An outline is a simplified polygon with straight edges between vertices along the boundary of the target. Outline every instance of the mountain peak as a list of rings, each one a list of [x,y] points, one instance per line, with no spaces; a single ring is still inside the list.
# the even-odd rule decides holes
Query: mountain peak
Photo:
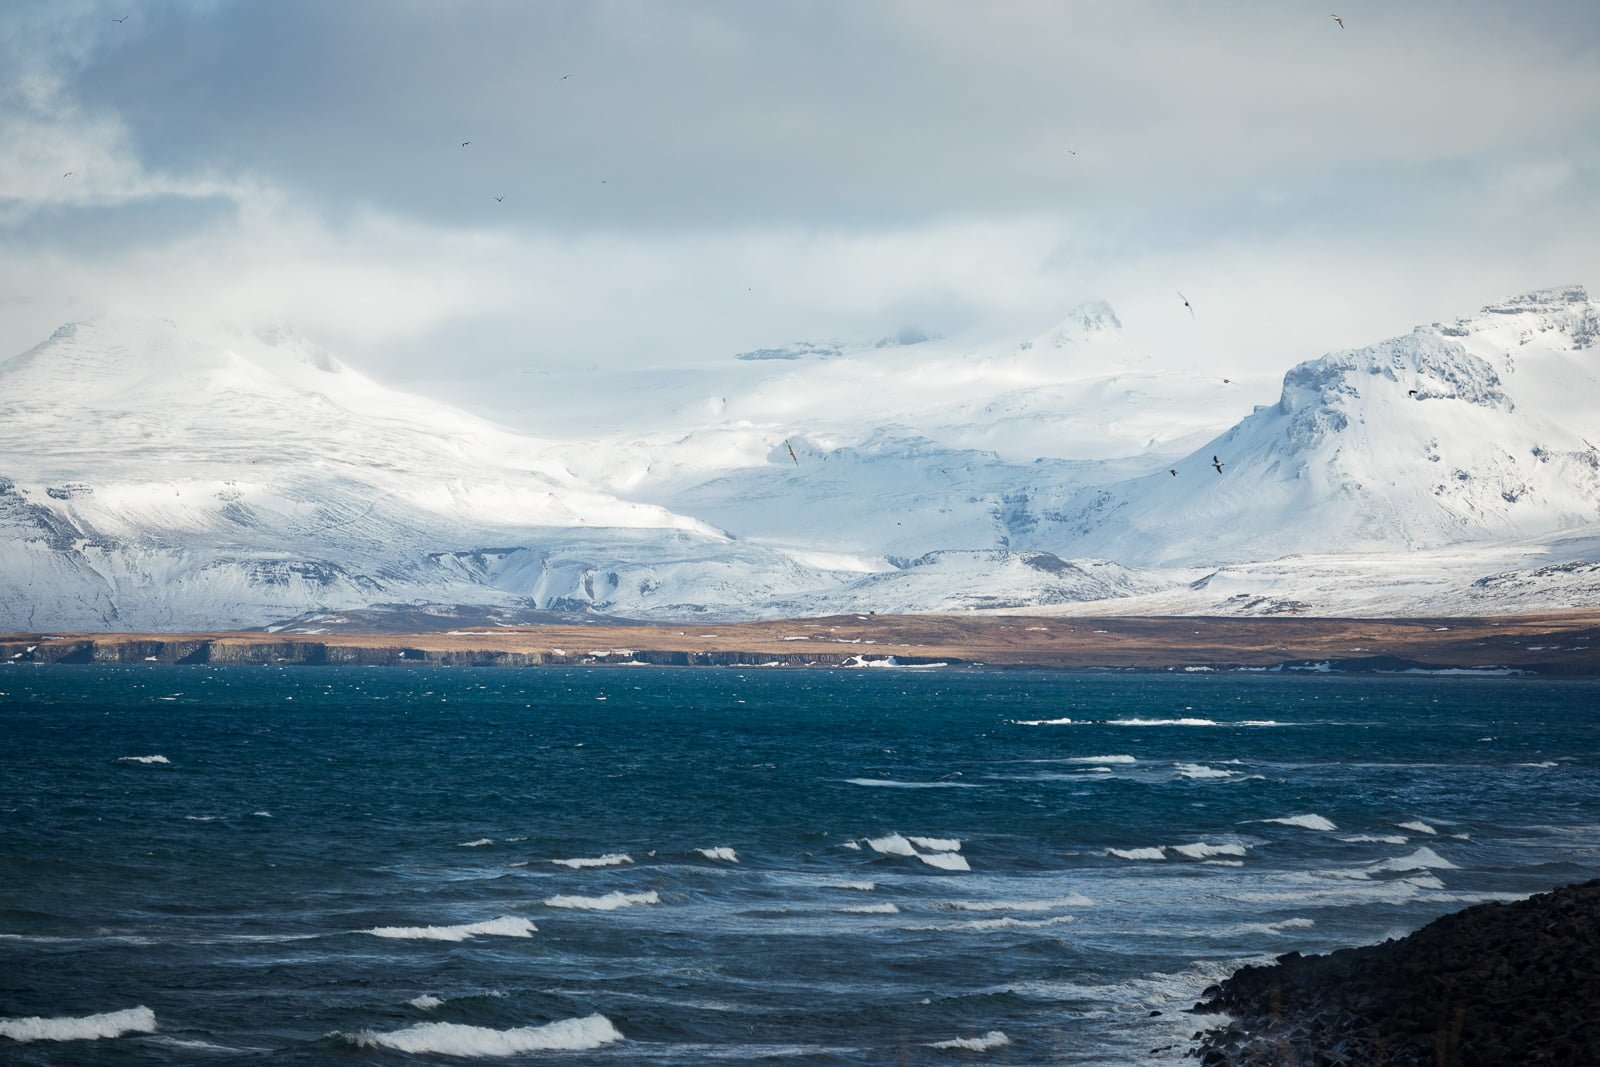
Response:
[[[1527,291],[1500,302],[1484,306],[1481,310],[1483,314],[1518,314],[1527,312],[1567,310],[1570,305],[1587,303],[1589,299],[1585,287],[1578,284],[1560,286]]]

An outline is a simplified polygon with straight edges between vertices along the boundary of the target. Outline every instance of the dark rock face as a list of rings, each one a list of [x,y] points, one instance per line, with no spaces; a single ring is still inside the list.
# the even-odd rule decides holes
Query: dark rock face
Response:
[[[1308,958],[1292,952],[1268,967],[1247,967],[1207,992],[1195,1011],[1231,1014],[1232,1024],[1202,1035],[1192,1055],[1207,1067],[1370,1065],[1446,1067],[1499,1067],[1514,1064],[1600,1064],[1600,879],[1510,904],[1487,903],[1444,917],[1400,940]]]

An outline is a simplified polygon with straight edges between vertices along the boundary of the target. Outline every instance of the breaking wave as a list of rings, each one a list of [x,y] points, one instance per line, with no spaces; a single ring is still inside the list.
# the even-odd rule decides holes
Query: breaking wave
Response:
[[[428,1011],[440,1006],[445,1003],[444,999],[430,994],[425,994],[414,998],[408,1002],[411,1006],[421,1010]]]
[[[1458,869],[1457,865],[1441,856],[1429,847],[1423,846],[1406,856],[1393,858],[1370,865],[1366,870],[1372,872],[1381,872],[1386,871],[1403,872],[1427,869]]]
[[[136,756],[126,756],[118,758],[118,762],[127,762],[143,764],[152,764],[165,765],[170,764],[170,760],[163,755],[158,755]]]
[[[837,910],[843,913],[854,914],[898,914],[900,910],[894,903],[856,905],[843,907]]]
[[[1180,763],[1175,765],[1178,773],[1181,777],[1192,779],[1216,779],[1233,777],[1235,772],[1222,770],[1199,764]]]
[[[929,851],[938,852],[960,852],[963,843],[957,839],[950,839],[912,836],[907,839],[918,848]]]
[[[80,1017],[25,1017],[0,1019],[0,1036],[18,1042],[92,1040],[117,1037],[129,1033],[151,1033],[157,1030],[155,1015],[148,1007],[139,1007]]]
[[[849,784],[866,787],[919,789],[924,788],[981,788],[978,784],[952,781],[910,781],[863,778],[852,778],[844,780]]]
[[[1055,910],[1068,907],[1092,906],[1093,902],[1088,898],[1076,893],[1071,893],[1063,897],[1045,900],[985,901],[978,902],[962,901],[952,901],[942,906],[961,911],[978,912],[1007,911],[1020,912],[1035,912]]]
[[[1339,840],[1349,843],[1375,843],[1401,845],[1408,843],[1409,838],[1401,835],[1372,835],[1362,834],[1342,837]]]
[[[1011,720],[1012,725],[1034,726],[1069,725],[1075,722],[1070,718],[1057,718],[1055,719],[1027,720]]]
[[[971,870],[970,865],[964,857],[957,853],[941,852],[934,853],[918,853],[917,858],[923,863],[933,867],[945,870],[966,872]]]
[[[495,919],[475,923],[448,926],[404,927],[377,927],[364,932],[383,938],[449,941],[456,942],[470,939],[477,936],[528,937],[538,929],[532,922],[524,918],[512,916],[502,916]]]
[[[552,859],[551,862],[556,865],[577,869],[606,867],[634,863],[633,859],[628,854],[613,853],[591,858]]]
[[[654,905],[659,903],[659,896],[655,890],[630,894],[618,891],[592,897],[571,895],[562,895],[554,896],[543,901],[546,906],[553,908],[608,911],[639,905]]]
[[[608,1018],[598,1013],[586,1017],[562,1020],[544,1025],[503,1030],[453,1023],[423,1023],[393,1032],[364,1031],[351,1038],[358,1045],[369,1047],[386,1047],[413,1054],[431,1054],[469,1057],[502,1056],[541,1051],[582,1051],[596,1049],[625,1039]]]
[[[1130,860],[1166,860],[1164,847],[1146,847],[1142,848],[1125,849],[1109,848],[1106,853],[1109,856]]]
[[[695,851],[706,859],[711,860],[735,863],[739,862],[735,850],[726,846],[718,846],[709,848],[697,848]]]
[[[1426,823],[1419,820],[1413,820],[1407,822],[1396,824],[1399,828],[1432,836],[1436,836],[1438,832],[1436,828]]]
[[[1011,1045],[1011,1039],[1002,1031],[993,1030],[979,1037],[965,1038],[955,1038],[943,1041],[929,1043],[928,1047],[943,1050],[986,1051]]]
[[[482,838],[471,841],[458,843],[458,847],[471,848],[486,846],[494,843],[492,838]]]
[[[1192,844],[1170,846],[1173,851],[1179,854],[1192,859],[1203,859],[1220,856],[1242,857],[1246,855],[1246,846],[1235,844],[1227,844],[1215,845],[1204,843],[1194,843]]]
[[[1260,822],[1294,826],[1317,831],[1333,831],[1337,829],[1336,825],[1322,815],[1314,814],[1308,814],[1264,819]]]

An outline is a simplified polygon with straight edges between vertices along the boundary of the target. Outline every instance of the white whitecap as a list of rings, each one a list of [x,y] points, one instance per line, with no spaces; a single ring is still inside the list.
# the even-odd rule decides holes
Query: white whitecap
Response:
[[[694,851],[709,860],[735,863],[739,862],[735,850],[726,846],[719,846],[707,848],[699,848]]]
[[[608,911],[639,905],[654,905],[660,903],[657,891],[650,891],[629,894],[617,891],[598,896],[557,895],[543,901],[544,905],[552,908]]]
[[[941,852],[925,854],[919,853],[916,857],[923,863],[940,869],[954,871],[970,871],[970,865],[964,857],[957,853]]]
[[[869,881],[846,881],[842,882],[827,883],[824,888],[870,892],[876,890],[876,884]]]
[[[1339,840],[1349,843],[1376,843],[1398,845],[1406,844],[1410,839],[1402,835],[1372,835],[1362,834],[1342,837]]]
[[[1165,850],[1161,847],[1145,847],[1141,848],[1126,849],[1108,848],[1106,855],[1129,860],[1165,860]]]
[[[524,918],[513,916],[501,916],[495,919],[474,923],[448,926],[404,927],[377,927],[364,932],[384,938],[448,941],[455,942],[464,941],[478,936],[529,937],[538,929],[532,922]]]
[[[1397,824],[1399,828],[1432,836],[1437,835],[1438,831],[1432,826],[1419,820],[1414,820]]]
[[[1189,718],[1155,719],[1131,718],[1127,719],[1108,720],[1107,725],[1142,727],[1167,726],[1207,727],[1219,725],[1216,721],[1206,718]]]
[[[1172,851],[1191,859],[1204,859],[1223,856],[1240,857],[1247,855],[1245,846],[1234,844],[1224,844],[1216,845],[1200,842],[1191,844],[1170,846]]]
[[[486,846],[494,843],[492,838],[481,838],[471,841],[458,843],[458,847],[473,848]]]
[[[1558,766],[1558,762],[1551,760],[1537,762],[1526,762],[1518,763],[1516,766],[1534,768],[1552,768]]]
[[[0,1036],[17,1042],[94,1040],[117,1037],[129,1033],[151,1033],[157,1030],[155,1014],[148,1007],[138,1007],[79,1017],[33,1017],[0,1018]]]
[[[625,1038],[604,1015],[594,1014],[586,1017],[562,1020],[543,1025],[500,1030],[484,1027],[442,1022],[423,1023],[393,1032],[364,1031],[353,1038],[358,1045],[387,1047],[411,1054],[430,1054],[469,1057],[504,1056],[543,1051],[582,1051],[596,1049]]]
[[[626,854],[614,853],[590,858],[551,859],[552,864],[576,869],[597,868],[633,863],[632,857]]]
[[[1072,718],[1056,718],[1054,719],[1028,720],[1012,720],[1010,724],[1029,726],[1040,726],[1067,725],[1074,724]]]
[[[854,914],[898,914],[900,909],[893,903],[857,905],[843,907],[837,910],[843,913]]]
[[[425,994],[414,998],[408,1002],[411,1006],[424,1011],[431,1010],[440,1006],[445,1003],[444,999],[430,994]]]
[[[860,842],[853,840],[849,840],[842,842],[841,847],[848,849],[860,851],[861,847]]]
[[[1333,831],[1337,829],[1336,825],[1326,818],[1318,814],[1307,814],[1265,819],[1261,822],[1279,824],[1319,831]]]
[[[1429,869],[1458,869],[1457,865],[1444,858],[1429,847],[1423,846],[1406,856],[1388,859],[1368,866],[1366,870],[1372,872],[1394,871],[1401,872]]]
[[[152,764],[161,765],[170,764],[170,760],[163,755],[158,755],[136,756],[125,756],[118,759],[119,762],[129,762],[143,764]]]
[[[1175,765],[1180,776],[1190,779],[1215,779],[1232,777],[1234,772],[1197,764],[1180,763]]]
[[[918,848],[934,852],[960,852],[962,845],[962,841],[955,839],[911,836],[907,839]]]
[[[1001,1031],[993,1030],[979,1037],[965,1038],[957,1038],[930,1043],[928,1047],[945,1050],[986,1051],[1011,1045],[1009,1037]]]
[[[1138,761],[1133,755],[1118,754],[1116,755],[1069,757],[1065,758],[1060,762],[1090,764],[1133,764]]]
[[[865,787],[917,789],[934,788],[980,788],[978,784],[952,781],[913,781],[859,778],[844,779],[849,784]]]
[[[893,833],[882,837],[866,839],[866,844],[873,850],[881,854],[910,857],[918,855],[916,851],[909,840],[897,833]]]
[[[1052,899],[1038,900],[964,901],[949,901],[945,906],[956,910],[974,912],[1012,911],[1017,912],[1035,912],[1055,910],[1067,907],[1092,906],[1093,902],[1088,898],[1076,893],[1070,893],[1065,896]]]

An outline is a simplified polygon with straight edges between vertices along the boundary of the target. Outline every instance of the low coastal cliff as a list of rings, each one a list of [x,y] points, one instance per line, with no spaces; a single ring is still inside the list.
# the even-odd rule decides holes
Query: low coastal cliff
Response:
[[[1196,1011],[1232,1015],[1232,1024],[1203,1035],[1193,1055],[1206,1067],[1320,1067],[1382,1065],[1392,1067],[1502,1067],[1509,1064],[1600,1065],[1600,879],[1507,904],[1485,903],[1443,917],[1404,938],[1320,956],[1285,955],[1272,966],[1246,967],[1210,990]]]

